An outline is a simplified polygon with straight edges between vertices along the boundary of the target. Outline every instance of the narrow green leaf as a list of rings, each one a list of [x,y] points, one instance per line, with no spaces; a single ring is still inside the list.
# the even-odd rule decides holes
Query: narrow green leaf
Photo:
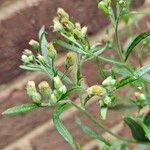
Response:
[[[43,27],[43,33],[41,34],[40,41],[40,46],[41,52],[43,56],[47,57],[48,53],[47,46],[48,43],[45,35],[46,35],[45,30]]]
[[[40,29],[39,33],[40,45],[40,50],[42,54],[46,59],[48,64],[51,65],[51,63],[52,63],[50,58],[48,56],[48,51],[47,46],[48,42],[46,38],[45,26],[44,28],[44,26]]]
[[[126,53],[126,51],[133,41],[135,40],[136,36],[132,36],[128,38],[123,47],[123,52]]]
[[[68,108],[69,108],[70,105],[66,103],[65,104],[61,104],[56,107],[53,111],[52,114],[52,118],[55,126],[58,131],[62,136],[72,147],[73,148],[75,148],[75,144],[72,136],[69,132],[65,127],[61,121],[59,117],[60,117],[60,114]]]
[[[150,111],[145,115],[144,120],[143,122],[145,122],[143,123],[149,126],[150,124]]]
[[[150,128],[142,122],[140,121],[139,123],[143,129],[145,133],[145,135],[149,140],[150,142]]]
[[[140,77],[144,75],[145,74],[150,71],[150,65],[146,65],[136,70],[134,74],[136,75],[134,76]]]
[[[77,119],[75,120],[77,124],[82,130],[84,132],[88,135],[99,140],[100,141],[105,143],[106,145],[111,146],[111,143],[102,136],[97,132],[92,129],[84,124],[79,118],[75,118]]]
[[[103,46],[98,46],[93,49],[94,55],[99,55],[103,53],[106,49],[107,48],[107,44]]]
[[[59,71],[58,72],[59,77],[67,83],[70,84],[72,84],[72,82],[63,72]]]
[[[34,71],[40,71],[42,70],[38,67],[34,65],[20,65],[20,68],[25,70]]]
[[[114,68],[113,69],[114,73],[117,74],[123,75],[126,76],[130,76],[131,74],[131,72],[130,72],[125,68],[117,66]]]
[[[27,104],[23,104],[16,106],[15,106],[11,108],[9,108],[2,113],[2,114],[7,115],[13,114],[16,113],[24,112],[32,110],[38,107],[39,106],[35,103],[25,103]]]
[[[142,40],[148,37],[149,35],[150,37],[150,31],[148,31],[143,33],[142,33],[135,38],[132,43],[131,43],[126,51],[125,62],[128,58],[128,57],[136,45]]]
[[[56,44],[57,44],[62,47],[66,48],[67,50],[71,50],[75,52],[83,54],[88,54],[79,48],[75,46],[69,44],[61,40],[55,39],[52,41]]]
[[[131,76],[127,76],[121,79],[122,80],[117,81],[115,85],[116,89],[117,89],[124,86],[125,85],[132,82],[136,80],[137,79]]]
[[[139,141],[149,141],[147,137],[145,135],[145,131],[143,129],[135,120],[128,116],[129,117],[125,117],[124,120],[126,124],[130,127],[132,134],[135,139]]]
[[[39,31],[39,40],[40,40],[43,33],[44,31],[45,33],[45,26],[42,26]]]

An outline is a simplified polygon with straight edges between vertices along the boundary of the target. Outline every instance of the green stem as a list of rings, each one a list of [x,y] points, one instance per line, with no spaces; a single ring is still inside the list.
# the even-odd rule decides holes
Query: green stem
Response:
[[[123,137],[115,133],[114,133],[107,128],[104,124],[98,121],[91,115],[86,111],[79,106],[77,105],[73,102],[69,100],[68,102],[70,103],[75,107],[83,114],[97,126],[100,127],[105,131],[111,135],[115,137],[120,140],[130,143],[138,143],[145,144],[149,144],[149,142],[139,141],[137,141],[132,138],[127,137]]]
[[[121,140],[131,142],[131,139],[123,138],[123,137],[116,134],[109,130],[105,125],[100,122],[99,122],[91,115],[86,111],[84,110],[73,102],[71,100],[71,104],[77,108],[79,111],[80,109],[80,112],[84,114],[88,119],[92,121],[95,125],[100,127],[105,131],[115,137]]]
[[[123,61],[124,60],[122,54],[121,45],[119,40],[118,29],[119,19],[119,15],[116,20],[115,31],[115,35],[117,47],[118,53],[120,57],[121,60]]]

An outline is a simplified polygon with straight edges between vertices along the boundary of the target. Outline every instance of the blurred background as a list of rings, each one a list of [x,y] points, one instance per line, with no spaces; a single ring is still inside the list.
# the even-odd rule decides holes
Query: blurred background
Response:
[[[97,7],[96,0],[0,0],[0,113],[10,106],[30,101],[25,92],[25,85],[28,80],[35,80],[37,83],[48,78],[40,72],[25,72],[19,68],[22,52],[25,48],[30,48],[27,43],[32,39],[38,39],[38,32],[42,25],[45,25],[49,41],[55,36],[51,27],[53,17],[56,16],[56,11],[58,7],[64,8],[70,15],[73,20],[87,26],[88,26],[88,34],[91,41],[98,41],[103,38],[103,34],[100,34],[106,27],[109,23],[108,19]],[[40,109],[27,113],[5,117],[0,115],[0,149],[11,150],[69,150],[70,148],[56,131],[50,119],[51,118],[49,109]],[[76,110],[71,109],[62,116],[69,130],[80,143],[85,146],[85,149],[96,150],[96,143],[90,138],[84,135],[76,126],[74,122],[74,115],[81,115]],[[96,72],[95,74],[96,67],[93,62],[91,62],[85,66],[83,70],[85,76],[92,74],[88,79],[88,84],[91,85],[99,81]],[[107,123],[109,127],[114,127],[114,131],[120,127],[120,132],[122,133],[120,125],[121,116],[116,117],[117,113],[115,112],[110,112],[111,116]],[[144,7],[144,0],[133,0],[132,7],[135,9],[140,9],[140,7]],[[63,64],[62,60],[65,52],[61,49],[59,49],[59,57],[56,64],[61,68]],[[92,103],[89,108],[92,113],[97,117],[98,117],[96,105]],[[141,23],[142,22],[150,19],[147,17],[141,17]],[[84,118],[82,117],[85,122],[89,122]],[[119,126],[115,128],[116,124]]]

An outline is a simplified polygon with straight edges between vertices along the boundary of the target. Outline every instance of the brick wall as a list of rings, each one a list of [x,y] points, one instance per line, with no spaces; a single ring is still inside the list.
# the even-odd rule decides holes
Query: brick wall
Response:
[[[88,35],[92,37],[92,40],[100,40],[99,36],[103,37],[103,33],[101,31],[108,23],[108,21],[102,12],[96,8],[96,1],[86,0],[56,0],[52,1],[48,0],[0,0],[0,51],[1,52],[0,59],[0,76],[1,74],[0,83],[0,113],[8,107],[25,102],[29,102],[30,101],[25,92],[25,85],[27,80],[34,79],[37,83],[42,80],[47,78],[45,75],[39,72],[38,73],[24,72],[19,69],[21,53],[23,49],[27,47],[28,41],[33,38],[37,38],[39,28],[44,24],[49,34],[49,41],[55,35],[49,27],[52,23],[51,21],[56,12],[57,7],[62,7],[69,12],[74,20],[81,22],[82,25],[87,25],[89,29]],[[50,109],[41,108],[31,112],[5,117],[0,115],[0,127],[1,131],[0,136],[0,149],[11,150],[47,150],[51,149],[58,150],[62,149],[66,150],[70,150],[69,146],[60,136],[56,131],[50,119]],[[92,139],[82,133],[74,124],[74,116],[81,115],[75,108],[70,108],[62,117],[66,125],[77,141],[86,146]],[[94,62],[89,62],[84,67],[83,71],[84,75],[88,77],[87,83],[91,85],[100,81],[96,73],[97,68]],[[109,113],[110,118],[107,124],[111,129],[121,121],[121,115],[115,112],[111,111]],[[90,111],[98,118],[97,109],[95,101],[88,106]],[[63,60],[62,62],[63,55],[59,49],[60,58],[57,61],[57,65],[62,69]],[[140,6],[144,2],[141,0],[136,0],[133,6]],[[85,122],[89,124],[88,120],[86,118],[82,117]],[[93,36],[99,32],[101,32],[98,37]],[[120,126],[119,131],[122,132],[122,126]],[[145,22],[147,18],[140,21]],[[117,119],[110,119],[115,118]]]

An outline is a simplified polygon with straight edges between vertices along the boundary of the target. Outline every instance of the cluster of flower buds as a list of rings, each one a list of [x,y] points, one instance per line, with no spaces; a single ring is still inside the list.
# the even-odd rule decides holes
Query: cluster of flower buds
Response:
[[[33,40],[30,40],[29,45],[32,46],[33,49],[39,50],[40,46],[39,42],[35,40],[31,39]]]
[[[25,64],[29,64],[29,63],[34,61],[34,57],[32,51],[31,51],[27,49],[25,49],[21,58],[22,62]]]
[[[54,47],[52,42],[51,42],[49,43],[48,43],[47,47],[48,51],[48,55],[51,59],[55,60],[53,59],[56,59],[57,55],[57,52],[55,48]]]
[[[144,94],[140,92],[135,92],[134,94],[136,98],[136,102],[134,103],[138,104],[136,105],[142,108],[143,107],[146,100],[146,98],[145,94]]]
[[[125,0],[127,1],[123,0],[118,0],[118,4],[120,8],[121,11],[121,15],[124,15],[128,13],[129,12],[129,8],[131,1],[132,0]]]
[[[106,119],[107,111],[107,107],[112,103],[112,99],[108,93],[107,89],[104,87],[100,85],[94,85],[90,87],[87,89],[87,92],[90,97],[91,96],[95,96],[95,95],[100,97],[99,103],[101,115],[103,120],[104,118],[104,120]]]
[[[65,12],[62,8],[58,8],[57,13],[58,17],[56,17],[53,19],[54,27],[54,31],[63,33],[64,34],[69,35],[69,37],[71,36],[76,39],[78,39],[85,38],[86,36],[87,31],[87,27],[83,27],[82,29],[80,23],[74,23],[71,21],[70,20],[68,13]]]
[[[93,96],[95,95],[103,97],[102,98],[102,103],[106,105],[109,105],[110,104],[112,100],[111,99],[108,95],[107,91],[103,86],[99,85],[94,85],[90,87],[87,89],[87,92],[89,96],[90,96],[94,95]]]
[[[65,85],[63,85],[59,77],[57,76],[53,78],[54,82],[54,89],[55,87],[54,91],[52,91],[47,81],[43,81],[38,84],[38,92],[34,81],[28,81],[26,88],[27,89],[27,93],[33,100],[35,102],[39,104],[42,103],[42,97],[47,99],[50,104],[55,104],[60,96],[61,95],[65,93],[66,93],[67,89],[66,89]]]
[[[105,14],[109,14],[109,7],[111,3],[111,0],[103,0],[98,3],[98,8],[100,8]]]

